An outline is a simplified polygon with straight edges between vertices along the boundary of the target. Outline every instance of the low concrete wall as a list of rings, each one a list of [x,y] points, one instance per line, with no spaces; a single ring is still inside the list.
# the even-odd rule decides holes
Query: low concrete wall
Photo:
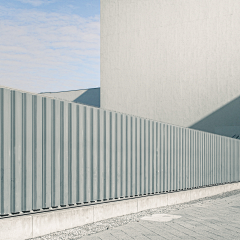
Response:
[[[104,203],[104,202],[87,206],[78,207],[66,209],[59,209],[54,211],[20,216],[6,218],[0,219],[0,240],[12,239],[10,240],[19,239],[25,239],[45,235],[54,232],[76,227],[82,225],[99,221],[106,219],[124,215],[139,212],[144,210],[187,202],[202,198],[211,196],[234,190],[240,189],[240,181],[239,183],[235,183],[209,187],[176,192],[136,198]]]

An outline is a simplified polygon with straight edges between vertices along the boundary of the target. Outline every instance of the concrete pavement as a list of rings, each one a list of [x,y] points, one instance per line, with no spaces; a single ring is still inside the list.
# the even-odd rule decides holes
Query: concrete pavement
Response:
[[[176,205],[176,207],[167,211],[159,212],[156,208],[156,213],[161,214],[165,213],[165,214],[177,216],[182,216],[179,218],[174,218],[170,221],[166,222],[162,222],[162,217],[160,215],[151,220],[143,220],[144,216],[135,222],[131,222],[127,224],[87,236],[80,238],[83,239],[90,240],[101,239],[105,240],[110,239],[136,239],[140,240],[151,239],[240,239],[240,190],[231,193],[197,201],[188,204],[184,204],[182,208],[181,205]],[[154,214],[154,211],[146,216],[150,217]],[[74,239],[81,239],[76,236]],[[169,216],[165,216],[168,220],[169,220]]]

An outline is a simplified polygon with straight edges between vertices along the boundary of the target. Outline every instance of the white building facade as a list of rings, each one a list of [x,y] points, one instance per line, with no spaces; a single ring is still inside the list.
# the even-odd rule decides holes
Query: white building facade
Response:
[[[230,136],[240,130],[240,43],[240,1],[232,0],[101,0],[101,107],[107,109],[165,122],[172,124]]]

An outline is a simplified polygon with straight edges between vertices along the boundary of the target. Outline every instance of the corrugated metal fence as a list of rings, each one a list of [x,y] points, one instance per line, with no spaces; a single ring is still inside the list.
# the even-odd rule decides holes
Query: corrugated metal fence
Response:
[[[93,201],[113,199],[187,189],[210,185],[236,181],[240,180],[239,150],[240,140],[233,139],[212,134],[174,126],[150,120],[105,110],[17,91],[1,88],[0,93],[0,186],[0,215],[74,204],[79,203],[88,203]]]

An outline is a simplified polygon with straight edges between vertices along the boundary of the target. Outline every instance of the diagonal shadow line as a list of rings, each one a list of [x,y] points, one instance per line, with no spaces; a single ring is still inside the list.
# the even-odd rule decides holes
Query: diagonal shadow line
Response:
[[[203,131],[214,133],[216,133],[215,131],[216,127],[221,126],[239,126],[240,128],[240,96],[233,100],[223,106],[210,114],[197,122],[190,126],[188,127],[190,128]],[[240,134],[236,132],[236,133],[233,134]]]

